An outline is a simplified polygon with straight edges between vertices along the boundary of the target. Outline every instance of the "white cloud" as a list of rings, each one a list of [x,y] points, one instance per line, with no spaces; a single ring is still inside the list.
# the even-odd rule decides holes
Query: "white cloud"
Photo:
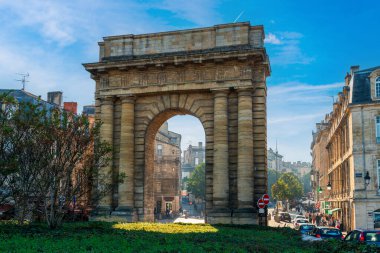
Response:
[[[174,29],[178,29],[159,17],[152,16],[148,11],[158,7],[143,2],[125,1],[81,0],[77,1],[41,1],[37,0],[23,1],[0,1],[1,21],[0,32],[0,77],[0,88],[21,88],[21,85],[14,80],[19,78],[15,73],[29,73],[30,77],[26,89],[35,94],[46,98],[46,92],[54,90],[61,90],[64,94],[64,101],[78,101],[80,105],[89,104],[93,102],[95,86],[94,81],[90,79],[89,73],[84,70],[81,63],[86,62],[97,61],[98,47],[97,42],[104,36],[119,34],[142,33],[154,32]],[[183,19],[189,18],[200,22],[207,19],[211,22],[211,15],[205,15],[209,12],[204,8],[196,13],[196,3],[188,3],[181,7],[167,1],[165,8],[172,9],[174,14],[179,15],[183,12],[187,13]],[[212,8],[212,3],[203,6]]]
[[[268,93],[272,95],[282,94],[287,93],[301,92],[310,91],[321,91],[334,89],[345,86],[343,85],[345,84],[341,82],[329,84],[315,85],[308,84],[297,82],[289,82],[285,83],[269,87],[268,89]]]
[[[273,44],[277,45],[282,43],[281,42],[280,39],[276,38],[278,37],[272,33],[268,33],[265,38],[264,42],[268,44]]]
[[[282,144],[282,148],[286,147],[286,149],[279,150],[281,154],[286,154],[287,158],[294,161],[300,160],[311,161],[309,148],[312,138],[311,132],[315,128],[315,124],[323,119],[326,113],[329,113],[332,109],[332,100],[331,95],[335,94],[342,89],[344,83],[318,84],[311,84],[293,81],[270,86],[268,88],[268,147],[274,147],[276,140]]]
[[[269,46],[269,51],[273,51],[271,54],[270,60],[272,65],[279,65],[302,64],[310,64],[315,59],[307,55],[302,51],[300,46],[300,42],[303,37],[301,33],[296,32],[292,32],[286,31],[287,32],[269,33],[268,36],[268,41],[266,41]]]
[[[320,112],[320,113],[307,114],[303,115],[290,115],[276,118],[272,118],[268,120],[269,125],[270,124],[274,124],[290,122],[298,122],[306,120],[317,119],[321,116],[325,114],[324,112]]]

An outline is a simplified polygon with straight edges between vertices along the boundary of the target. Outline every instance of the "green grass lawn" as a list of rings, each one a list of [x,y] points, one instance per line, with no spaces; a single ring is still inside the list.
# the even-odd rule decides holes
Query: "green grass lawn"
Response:
[[[205,224],[199,225],[146,223],[122,223],[88,222],[86,223],[66,223],[62,228],[55,230],[50,230],[43,224],[35,224],[20,226],[12,224],[0,223],[0,252],[198,252],[282,252],[363,252],[355,245],[347,245],[340,242],[328,242],[316,243],[302,242],[298,232],[288,228],[276,228],[253,226],[214,226]]]

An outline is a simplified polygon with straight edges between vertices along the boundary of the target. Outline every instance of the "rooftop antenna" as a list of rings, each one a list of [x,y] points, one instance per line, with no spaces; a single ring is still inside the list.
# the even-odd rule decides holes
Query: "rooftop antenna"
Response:
[[[237,17],[234,21],[233,23],[236,23],[239,18],[243,15],[244,11],[244,9]]]
[[[16,73],[16,74],[21,76],[21,79],[20,80],[16,80],[16,81],[20,81],[21,82],[23,87],[22,86],[22,90],[25,90],[25,83],[30,81],[27,80],[28,76],[29,78],[29,73],[24,74],[20,73]]]

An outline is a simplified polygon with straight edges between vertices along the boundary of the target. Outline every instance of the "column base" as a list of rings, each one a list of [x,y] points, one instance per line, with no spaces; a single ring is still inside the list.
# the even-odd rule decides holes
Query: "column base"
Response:
[[[206,223],[213,224],[232,224],[231,221],[232,214],[231,213],[231,209],[227,208],[214,208],[208,211],[207,210],[207,215],[205,221]]]
[[[115,216],[120,218],[126,221],[127,222],[133,222],[135,221],[134,217],[137,216],[134,214],[134,210],[132,207],[124,206],[118,206],[111,214],[111,216]]]
[[[100,206],[96,207],[96,208],[93,213],[93,215],[98,216],[107,216],[111,215],[112,209],[112,207],[107,205],[104,205]]]
[[[231,223],[234,224],[241,225],[245,224],[246,225],[258,225],[259,223],[258,215],[257,211],[253,208],[241,208],[237,209],[234,209],[233,212],[231,219]]]

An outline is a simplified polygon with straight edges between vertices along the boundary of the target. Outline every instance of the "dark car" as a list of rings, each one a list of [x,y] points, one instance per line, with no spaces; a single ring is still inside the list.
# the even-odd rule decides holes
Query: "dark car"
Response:
[[[298,229],[301,233],[302,234],[306,234],[310,232],[316,228],[316,226],[312,224],[301,224]]]
[[[344,239],[345,242],[355,242],[364,243],[368,244],[375,245],[378,247],[380,247],[380,231],[378,230],[364,230],[356,229],[347,234],[347,235]]]
[[[317,238],[326,239],[339,239],[339,240],[343,239],[343,236],[340,230],[335,228],[325,227],[317,227],[312,230],[312,231],[308,233],[309,235]]]
[[[285,222],[289,222],[290,224],[291,220],[291,217],[289,213],[287,212],[277,212],[274,218],[276,222],[284,221]]]

